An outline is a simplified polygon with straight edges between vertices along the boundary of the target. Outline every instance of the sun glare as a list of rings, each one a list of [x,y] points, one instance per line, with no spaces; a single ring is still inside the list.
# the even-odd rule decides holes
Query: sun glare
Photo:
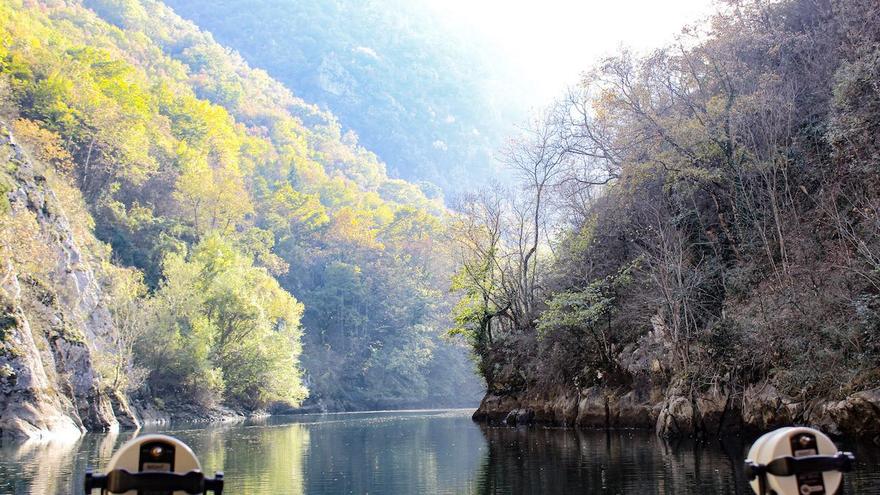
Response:
[[[458,28],[476,31],[515,67],[517,71],[533,89],[534,104],[540,104],[558,95],[566,86],[575,82],[581,71],[603,55],[610,54],[623,45],[637,51],[651,49],[673,39],[683,26],[707,16],[712,8],[712,0],[678,0],[670,1],[648,0],[581,1],[559,0],[526,1],[490,0],[424,0],[440,15]]]

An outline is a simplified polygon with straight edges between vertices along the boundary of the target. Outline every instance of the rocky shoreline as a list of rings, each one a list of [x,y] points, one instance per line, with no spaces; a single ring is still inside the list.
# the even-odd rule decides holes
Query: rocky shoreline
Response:
[[[758,433],[788,425],[811,425],[833,435],[868,441],[880,445],[880,389],[859,392],[840,400],[819,400],[808,402],[796,402],[781,395],[771,386],[750,386],[738,397],[717,390],[692,396],[683,393],[673,384],[664,391],[656,389],[612,389],[600,387],[500,394],[488,393],[473,416],[474,421],[496,425],[529,425],[534,424],[583,428],[629,428],[654,429],[659,436],[670,438],[684,437],[709,438]]]

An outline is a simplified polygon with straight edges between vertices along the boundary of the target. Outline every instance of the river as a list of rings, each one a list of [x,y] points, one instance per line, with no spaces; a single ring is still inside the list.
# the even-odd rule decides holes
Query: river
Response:
[[[206,472],[225,471],[225,494],[308,494],[537,493],[734,494],[747,493],[739,466],[748,445],[737,442],[696,445],[691,442],[664,443],[648,431],[580,431],[556,428],[488,428],[472,423],[469,410],[378,412],[274,417],[240,423],[152,430],[173,434],[194,448]],[[69,443],[5,442],[0,447],[0,493],[80,493],[85,466],[103,467],[117,447],[134,434],[123,432],[119,434],[90,434]],[[846,494],[880,494],[880,449],[845,444],[859,457],[857,472],[847,476]]]

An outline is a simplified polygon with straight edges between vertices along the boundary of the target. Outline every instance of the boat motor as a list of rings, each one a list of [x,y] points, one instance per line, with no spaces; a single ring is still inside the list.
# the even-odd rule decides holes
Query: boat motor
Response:
[[[100,489],[102,494],[106,493],[136,495],[170,495],[199,494],[209,492],[221,495],[223,488],[223,473],[218,471],[213,479],[205,477],[201,471],[201,465],[191,449],[178,439],[165,435],[151,434],[135,438],[123,445],[111,458],[106,474],[97,474],[87,471],[84,485],[86,494],[91,494],[93,490]]]
[[[784,427],[763,435],[750,448],[745,465],[745,474],[753,490],[759,495],[775,494],[780,495],[832,495],[837,493],[842,484],[842,473],[851,471],[854,463],[854,455],[848,452],[839,452],[833,442],[823,433],[815,429],[804,427]]]

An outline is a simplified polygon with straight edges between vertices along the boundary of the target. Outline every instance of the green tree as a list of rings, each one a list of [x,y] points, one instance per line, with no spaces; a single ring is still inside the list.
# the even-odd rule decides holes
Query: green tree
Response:
[[[251,259],[236,251],[233,246],[216,235],[210,235],[198,244],[188,259],[180,255],[171,255],[165,260],[164,281],[151,303],[153,313],[149,333],[140,343],[140,354],[153,372],[150,380],[155,387],[168,387],[178,381],[183,384],[186,392],[204,403],[220,400],[249,407],[262,407],[276,400],[296,405],[306,397],[306,390],[299,377],[298,358],[301,351],[299,321],[304,308],[263,269],[254,266]]]

